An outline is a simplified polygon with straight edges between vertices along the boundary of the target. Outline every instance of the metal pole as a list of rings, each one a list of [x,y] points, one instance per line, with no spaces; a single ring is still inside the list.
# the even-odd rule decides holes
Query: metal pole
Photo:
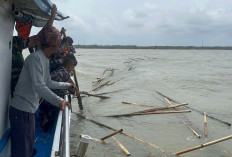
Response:
[[[68,107],[69,106],[66,106],[64,111],[63,114],[62,125],[63,123],[62,132],[62,141],[61,141],[62,143],[61,148],[62,146],[61,151],[61,157],[69,157],[70,155],[69,135],[70,131],[69,132],[70,120],[70,111]],[[65,97],[65,100],[67,100],[67,94]]]
[[[88,142],[91,138],[91,137],[87,135],[83,135],[82,134],[80,143],[77,153],[77,157],[84,157],[88,146]]]

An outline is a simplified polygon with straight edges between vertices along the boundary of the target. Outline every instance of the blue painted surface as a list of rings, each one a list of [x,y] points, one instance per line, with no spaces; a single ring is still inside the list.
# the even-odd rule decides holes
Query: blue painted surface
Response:
[[[40,9],[44,12],[48,14],[50,14],[50,11],[53,7],[53,3],[49,0],[34,0],[34,1]],[[68,18],[70,17],[68,16],[65,17],[62,13],[57,10],[56,19],[58,20],[62,20]]]
[[[34,146],[37,150],[37,155],[36,153],[35,157],[50,157],[52,148],[53,140],[56,126],[57,120],[57,118],[52,128],[47,132],[43,132],[40,128],[40,127],[42,120],[38,113],[39,113],[39,108],[35,115],[36,124],[35,125],[35,137],[36,141]]]
[[[8,142],[11,135],[11,129],[9,128],[3,136],[1,140],[0,141],[0,154]]]

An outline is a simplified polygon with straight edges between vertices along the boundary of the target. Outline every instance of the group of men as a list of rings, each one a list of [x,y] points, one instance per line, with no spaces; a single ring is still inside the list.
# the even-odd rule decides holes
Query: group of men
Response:
[[[66,41],[72,43],[71,38],[64,38],[61,41],[61,34],[58,29],[53,26],[53,23],[57,9],[55,4],[53,7],[51,16],[47,23],[37,35],[28,37],[30,33],[25,37],[13,37],[12,62],[12,70],[11,93],[12,96],[9,113],[10,124],[12,132],[11,135],[11,157],[31,157],[36,154],[36,150],[34,149],[35,133],[35,113],[40,106],[41,116],[43,119],[43,123],[40,127],[45,131],[47,130],[49,125],[53,120],[53,118],[48,115],[54,115],[59,109],[64,110],[66,106],[71,107],[69,102],[64,99],[65,92],[68,91],[72,92],[76,91],[76,87],[70,78],[71,72],[77,64],[77,60],[72,53],[63,53],[63,46]],[[36,47],[36,51],[32,53],[24,60],[22,56],[22,50],[28,47]],[[54,54],[58,54],[63,57],[59,59],[55,58],[51,60],[48,59]],[[42,97],[43,101],[39,106],[39,102]]]

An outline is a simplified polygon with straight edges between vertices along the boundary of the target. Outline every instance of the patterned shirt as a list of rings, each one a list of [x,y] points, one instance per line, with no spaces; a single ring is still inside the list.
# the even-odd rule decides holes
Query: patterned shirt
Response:
[[[11,93],[12,91],[12,94],[15,89],[15,87],[17,83],[21,72],[23,67],[24,61],[23,54],[22,56],[22,51],[25,47],[26,49],[25,43],[21,38],[17,36],[13,36],[12,54],[12,61],[11,84]]]
[[[63,64],[63,59],[58,59],[54,60],[50,60],[49,62],[49,66],[50,72],[51,73],[61,66],[62,62]]]
[[[60,82],[70,82],[71,77],[69,76],[71,76],[71,72],[67,70],[62,66],[60,66],[60,67],[51,73],[51,78],[53,81]],[[54,90],[52,91],[58,95],[58,96],[63,97],[64,97],[66,90]]]

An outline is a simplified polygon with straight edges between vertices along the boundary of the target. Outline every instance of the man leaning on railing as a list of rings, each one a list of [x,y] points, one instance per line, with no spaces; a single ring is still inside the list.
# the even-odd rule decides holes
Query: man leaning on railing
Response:
[[[56,82],[51,80],[49,69],[49,61],[48,59],[51,54],[57,51],[61,41],[61,35],[59,30],[52,26],[55,18],[56,10],[57,10],[56,5],[54,5],[50,19],[40,32],[38,33],[35,42],[42,48],[29,55],[26,59],[17,84],[15,90],[14,95],[12,99],[9,113],[10,123],[12,131],[11,142],[11,157],[29,157],[33,156],[33,152],[35,136],[35,119],[34,114],[39,106],[39,100],[41,96],[43,98],[52,104],[56,106],[60,107],[61,111],[65,109],[66,105],[70,108],[70,103],[53,93],[50,89],[66,89],[77,88],[73,83]]]

